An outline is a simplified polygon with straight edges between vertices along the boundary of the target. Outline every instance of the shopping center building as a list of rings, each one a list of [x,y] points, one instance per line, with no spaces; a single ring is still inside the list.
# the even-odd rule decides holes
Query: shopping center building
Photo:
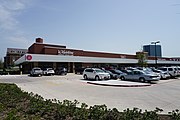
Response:
[[[37,38],[35,43],[34,43],[28,48],[28,52],[22,56],[22,57],[15,61],[15,64],[20,66],[21,70],[22,69],[23,73],[27,73],[34,67],[38,67],[42,68],[51,67],[55,69],[61,67],[66,67],[68,70],[68,72],[74,72],[75,68],[84,67],[102,67],[113,66],[120,67],[133,66],[137,66],[138,64],[137,53],[133,55],[125,54],[110,53],[100,52],[88,51],[84,50],[70,49],[63,45],[44,44],[42,38]],[[180,59],[170,58],[164,58],[162,57],[157,59],[158,66],[176,65],[180,65]],[[149,66],[153,66],[155,63],[155,58],[153,57],[147,57],[147,62]]]

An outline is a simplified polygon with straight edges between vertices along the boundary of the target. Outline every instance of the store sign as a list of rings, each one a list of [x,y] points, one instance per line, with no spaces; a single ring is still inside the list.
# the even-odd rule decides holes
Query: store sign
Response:
[[[158,60],[164,61],[168,61],[166,59],[158,58]]]
[[[31,55],[27,55],[26,58],[26,60],[32,60],[32,56]]]
[[[180,61],[180,58],[160,58],[157,60],[166,61]]]
[[[58,55],[64,55],[73,56],[74,52],[66,50],[58,50]]]
[[[125,58],[127,57],[124,55],[119,56],[124,59]]]
[[[170,61],[180,61],[180,59],[175,58],[171,58]]]

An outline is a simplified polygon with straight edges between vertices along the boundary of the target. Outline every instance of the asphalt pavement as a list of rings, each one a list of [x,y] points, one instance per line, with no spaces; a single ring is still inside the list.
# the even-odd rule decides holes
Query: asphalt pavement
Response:
[[[164,110],[162,113],[167,113],[171,111],[176,109],[180,109],[180,79],[161,80],[158,82],[152,84],[127,81],[116,80],[104,81],[88,81],[83,79],[81,75],[69,74],[65,76],[49,76],[35,77],[31,77],[27,75],[8,75],[0,76],[0,83],[14,83],[18,85],[21,89],[28,92],[32,92],[41,96],[46,99],[53,99],[55,98],[61,101],[67,99],[72,101],[76,99],[77,100],[82,103],[85,103],[89,105],[99,105],[106,104],[110,108],[116,108],[121,111],[127,108],[131,109],[135,107],[139,108],[143,110],[155,110],[156,107],[160,108]]]

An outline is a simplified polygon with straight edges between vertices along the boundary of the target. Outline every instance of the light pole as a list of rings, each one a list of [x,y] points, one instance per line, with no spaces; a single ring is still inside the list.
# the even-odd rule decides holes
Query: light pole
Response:
[[[161,42],[159,41],[154,41],[156,42],[152,42],[150,43],[156,45],[154,46],[155,48],[155,66],[157,69],[157,57],[156,44]]]

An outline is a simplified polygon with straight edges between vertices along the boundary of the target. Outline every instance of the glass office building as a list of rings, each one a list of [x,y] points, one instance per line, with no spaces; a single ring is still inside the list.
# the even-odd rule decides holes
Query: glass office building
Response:
[[[146,52],[148,52],[148,56],[153,56],[162,57],[161,45],[149,45],[144,45],[143,47],[143,51]],[[156,50],[155,47],[155,46],[156,46]],[[156,52],[155,53],[155,51],[156,51]]]

